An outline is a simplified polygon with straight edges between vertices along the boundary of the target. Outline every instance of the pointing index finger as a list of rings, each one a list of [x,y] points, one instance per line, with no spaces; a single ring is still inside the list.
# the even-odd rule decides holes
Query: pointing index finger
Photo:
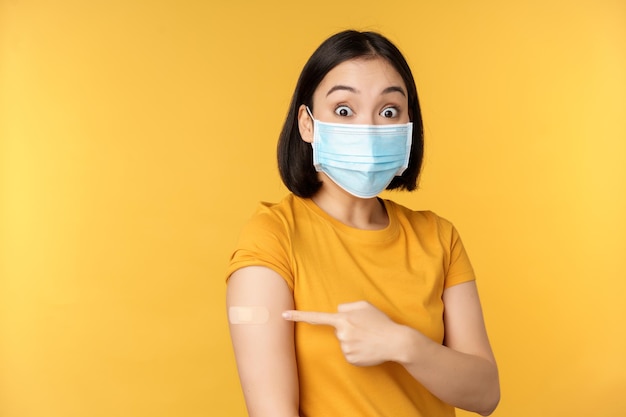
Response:
[[[304,322],[315,325],[327,325],[331,326],[336,327],[338,320],[337,314],[331,313],[305,311],[293,310],[289,310],[282,313],[283,318],[290,321],[299,322]]]

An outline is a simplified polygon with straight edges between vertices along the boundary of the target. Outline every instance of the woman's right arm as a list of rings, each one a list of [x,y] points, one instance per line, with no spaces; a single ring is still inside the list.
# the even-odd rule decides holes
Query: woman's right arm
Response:
[[[293,294],[284,280],[279,274],[268,268],[260,266],[250,266],[235,271],[229,279],[227,290],[227,306],[229,314],[230,331],[241,384],[248,411],[249,417],[297,417],[299,406],[299,389],[294,344],[294,323],[282,319],[281,312],[294,309]]]

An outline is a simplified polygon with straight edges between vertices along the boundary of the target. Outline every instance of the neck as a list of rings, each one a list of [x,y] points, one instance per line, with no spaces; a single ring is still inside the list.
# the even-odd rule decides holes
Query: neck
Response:
[[[342,223],[355,228],[367,230],[378,230],[387,227],[389,222],[388,216],[382,201],[375,197],[366,199],[356,197],[346,192],[335,184],[328,178],[324,178],[322,187],[311,199],[324,211],[329,215]]]

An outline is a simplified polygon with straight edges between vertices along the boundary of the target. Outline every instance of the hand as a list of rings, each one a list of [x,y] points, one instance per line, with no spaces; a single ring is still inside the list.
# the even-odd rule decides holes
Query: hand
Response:
[[[328,325],[335,328],[335,332],[345,358],[350,363],[357,366],[373,366],[391,360],[399,325],[391,320],[388,316],[366,301],[353,302],[355,303],[342,304],[338,306],[338,313],[330,313],[290,310],[283,313],[284,319],[296,322],[304,322],[315,325]]]

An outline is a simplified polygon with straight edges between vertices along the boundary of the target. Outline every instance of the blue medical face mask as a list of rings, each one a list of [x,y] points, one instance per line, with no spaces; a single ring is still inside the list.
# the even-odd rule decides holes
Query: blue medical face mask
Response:
[[[362,198],[369,198],[377,196],[390,184],[394,177],[402,174],[408,166],[412,141],[412,123],[383,125],[367,125],[330,123],[322,122],[313,118],[311,111],[307,107],[307,111],[314,122],[313,155],[313,162],[317,171],[325,173],[333,182],[352,195]]]

